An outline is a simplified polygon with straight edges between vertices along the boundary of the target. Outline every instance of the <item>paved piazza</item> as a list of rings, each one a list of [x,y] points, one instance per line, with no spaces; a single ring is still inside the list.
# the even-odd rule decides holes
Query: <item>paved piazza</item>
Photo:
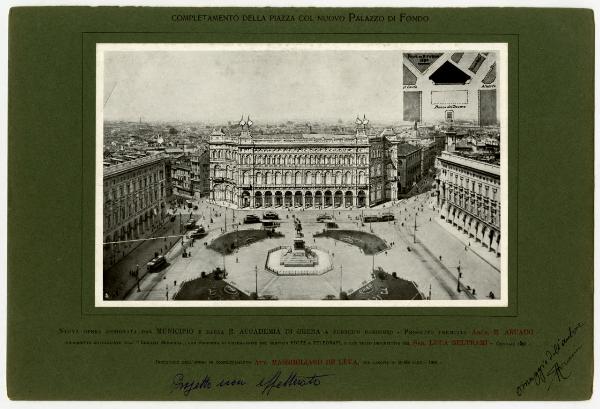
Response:
[[[209,273],[215,268],[225,266],[228,273],[226,280],[249,295],[258,286],[259,298],[274,298],[291,300],[324,299],[329,296],[339,297],[340,290],[351,293],[372,279],[371,273],[373,265],[406,280],[414,281],[426,298],[431,290],[431,300],[484,299],[491,292],[500,298],[500,258],[474,241],[469,242],[466,237],[440,218],[432,197],[428,193],[409,199],[401,200],[382,208],[343,210],[274,210],[279,214],[281,226],[278,230],[286,237],[271,238],[240,248],[232,254],[225,256],[205,246],[221,234],[227,219],[227,232],[237,229],[260,229],[262,224],[239,225],[246,214],[262,215],[262,211],[233,210],[204,201],[199,202],[199,209],[193,214],[210,232],[208,236],[195,242],[189,249],[191,257],[182,258],[182,246],[180,242],[166,255],[170,265],[159,273],[146,274],[140,285],[141,292],[132,292],[127,299],[134,300],[170,300],[183,282],[199,277],[202,271]],[[264,268],[268,251],[279,246],[291,246],[295,234],[292,214],[301,219],[306,246],[312,245],[329,252],[333,261],[333,270],[317,276],[276,276]],[[316,222],[316,217],[324,212],[333,216],[340,229],[369,231],[385,240],[390,248],[373,256],[363,254],[361,248],[330,238],[315,238],[314,234],[323,230],[326,224]],[[397,220],[361,225],[359,216],[385,213],[392,212]],[[476,293],[457,292],[457,277],[459,262],[462,270],[461,289],[474,288]],[[417,222],[416,244],[413,237],[415,214]],[[212,214],[213,224],[209,223]]]

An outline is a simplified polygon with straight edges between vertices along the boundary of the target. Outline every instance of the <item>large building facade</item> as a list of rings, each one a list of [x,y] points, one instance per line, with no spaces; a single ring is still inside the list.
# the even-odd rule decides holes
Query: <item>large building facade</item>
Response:
[[[469,237],[491,250],[500,255],[501,200],[500,185],[500,166],[465,157],[445,150],[437,160],[438,176],[438,204],[441,217]]]
[[[108,267],[120,259],[124,253],[124,245],[118,242],[143,238],[159,226],[166,214],[169,187],[171,183],[168,168],[168,159],[163,153],[133,160],[103,168],[103,210],[104,268]]]
[[[370,205],[369,194],[370,185],[369,162],[369,139],[366,133],[366,124],[359,126],[353,135],[290,134],[280,135],[251,135],[252,122],[241,121],[241,134],[232,136],[220,131],[212,132],[210,139],[210,198],[218,202],[224,202],[240,208],[300,207],[315,208],[365,207]]]
[[[400,194],[408,193],[427,170],[423,167],[432,165],[431,157],[424,160],[422,147],[406,143],[389,128],[377,135],[367,135],[368,120],[357,119],[356,134],[285,134],[253,135],[247,122],[242,121],[240,134],[231,135],[219,130],[211,133],[209,145],[209,168],[210,198],[214,201],[240,208],[301,207],[310,208],[333,208],[370,207],[398,199]]]

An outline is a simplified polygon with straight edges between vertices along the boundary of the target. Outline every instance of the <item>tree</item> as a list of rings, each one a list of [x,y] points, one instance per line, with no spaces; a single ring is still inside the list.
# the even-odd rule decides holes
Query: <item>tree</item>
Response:
[[[169,129],[169,133],[170,135],[174,135],[178,134],[177,128],[176,130],[174,127],[172,127]]]

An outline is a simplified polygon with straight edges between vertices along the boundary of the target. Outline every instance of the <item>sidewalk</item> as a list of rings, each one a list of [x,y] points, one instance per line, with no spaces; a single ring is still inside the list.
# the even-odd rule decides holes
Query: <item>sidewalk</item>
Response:
[[[460,232],[453,226],[438,216],[434,218],[437,224],[450,233],[455,239],[459,241],[471,251],[489,264],[500,273],[500,258],[496,255],[495,251],[489,251],[489,249],[483,246],[472,238],[467,237],[466,235]]]
[[[136,285],[137,281],[135,277],[130,275],[130,271],[136,269],[136,265],[139,265],[139,274],[141,279],[146,273],[146,263],[154,257],[154,253],[164,254],[179,240],[176,238],[154,239],[150,238],[142,242],[138,245],[132,251],[103,273],[103,293],[108,293],[111,300],[122,300]],[[174,236],[179,234],[180,225],[178,219],[174,222],[166,221],[164,225],[148,235],[152,237]]]

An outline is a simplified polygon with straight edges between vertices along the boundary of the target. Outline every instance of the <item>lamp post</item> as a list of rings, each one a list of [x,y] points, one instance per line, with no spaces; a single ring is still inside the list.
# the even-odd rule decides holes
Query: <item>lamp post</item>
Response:
[[[414,230],[413,239],[413,243],[416,243],[416,239],[417,223],[417,219],[416,214],[415,212],[415,217]]]
[[[343,284],[343,265],[340,265],[340,296],[341,296]]]
[[[460,279],[462,276],[460,263],[460,259],[459,262],[457,269],[458,273],[457,280],[457,292],[459,293],[461,292],[460,285]]]

